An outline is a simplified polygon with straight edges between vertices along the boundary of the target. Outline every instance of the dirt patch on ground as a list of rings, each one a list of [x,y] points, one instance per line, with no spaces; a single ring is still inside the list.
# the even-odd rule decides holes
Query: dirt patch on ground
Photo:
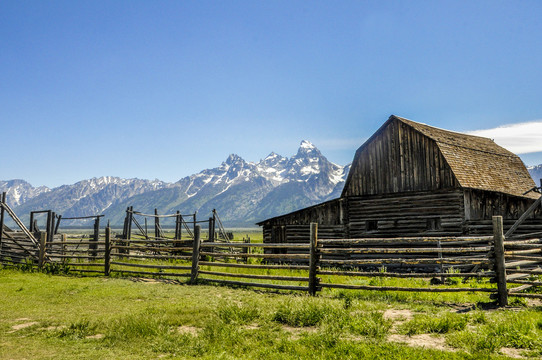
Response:
[[[58,326],[50,326],[45,328],[46,331],[54,331],[61,330],[66,328],[66,326],[62,325]]]
[[[177,329],[178,332],[184,334],[189,334],[193,336],[197,336],[200,330],[199,328],[191,326],[183,325],[185,326],[179,326]]]
[[[384,311],[383,315],[384,319],[387,319],[397,321],[405,321],[410,320],[413,318],[413,314],[411,310],[407,309],[389,309],[385,311]]]
[[[104,335],[102,334],[97,334],[88,336],[84,337],[87,339],[100,339],[104,337]]]
[[[299,339],[301,334],[308,333],[313,333],[317,331],[317,327],[294,327],[286,325],[283,325],[282,328],[285,331],[290,333],[291,335],[290,336],[291,340],[295,340]]]
[[[500,352],[504,355],[508,356],[509,357],[519,359],[524,359],[525,357],[521,355],[521,352],[522,350],[514,348],[501,348]]]
[[[408,309],[387,309],[383,314],[383,318],[388,320],[392,320],[393,324],[390,330],[391,333],[396,333],[399,326],[405,322],[413,319],[413,312]]]
[[[260,328],[261,327],[257,324],[250,324],[243,327],[247,330],[256,330]]]
[[[28,322],[24,323],[15,325],[12,326],[12,331],[9,332],[12,333],[22,329],[27,328],[34,325],[39,324],[36,322]]]
[[[426,334],[422,334],[410,336],[397,334],[393,334],[388,337],[388,341],[396,342],[405,343],[410,346],[427,348],[446,351],[456,351],[452,348],[445,345],[445,337]]]

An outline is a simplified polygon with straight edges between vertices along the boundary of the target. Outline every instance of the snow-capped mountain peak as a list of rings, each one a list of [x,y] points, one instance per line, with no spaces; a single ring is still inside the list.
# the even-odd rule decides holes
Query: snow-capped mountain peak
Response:
[[[302,140],[300,144],[300,148],[307,149],[314,149],[316,148],[311,142],[306,140]]]
[[[346,174],[343,167],[329,162],[310,141],[302,141],[296,154],[289,159],[273,152],[257,163],[248,162],[238,155],[231,153],[219,167],[204,170],[173,183],[169,183],[158,180],[125,179],[111,176],[103,176],[81,181],[71,185],[64,185],[54,189],[43,188],[35,188],[23,181],[0,182],[0,189],[8,190],[8,201],[17,206],[15,210],[24,217],[29,211],[39,209],[51,209],[64,216],[85,216],[103,213],[112,220],[112,224],[122,224],[122,218],[127,206],[133,206],[142,212],[153,212],[155,207],[162,213],[180,210],[185,213],[196,211],[207,211],[216,207],[226,219],[248,222],[267,216],[274,216],[281,212],[310,205],[336,197],[340,195]]]

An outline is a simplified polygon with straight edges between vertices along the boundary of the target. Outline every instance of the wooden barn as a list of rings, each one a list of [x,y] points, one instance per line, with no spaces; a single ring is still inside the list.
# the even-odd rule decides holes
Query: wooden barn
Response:
[[[264,242],[288,242],[307,241],[311,222],[319,223],[319,238],[392,237],[411,236],[453,236],[483,234],[491,235],[491,219],[493,215],[503,215],[506,231],[541,194],[531,190],[536,186],[523,163],[518,156],[499,146],[490,139],[440,129],[392,115],[357,151],[340,198],[262,221],[257,224],[263,227]],[[518,232],[542,231],[542,215],[539,207],[519,228]]]

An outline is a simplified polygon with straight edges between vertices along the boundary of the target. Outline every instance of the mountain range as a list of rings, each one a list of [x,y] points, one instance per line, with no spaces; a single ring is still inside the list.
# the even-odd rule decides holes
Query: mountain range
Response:
[[[246,161],[233,153],[219,167],[204,170],[173,183],[157,180],[126,179],[110,176],[90,179],[50,189],[44,186],[34,187],[24,180],[0,181],[0,192],[7,192],[7,202],[27,224],[30,211],[50,209],[65,217],[74,217],[101,214],[114,225],[122,225],[127,207],[132,205],[134,210],[144,213],[153,213],[156,208],[159,214],[167,214],[179,211],[183,214],[197,213],[198,219],[204,219],[211,215],[211,211],[215,209],[226,226],[253,226],[255,222],[335,198],[340,197],[350,165],[343,166],[332,163],[309,141],[302,141],[296,154],[289,158],[273,153],[256,163]],[[542,176],[542,165],[527,167],[537,186]],[[64,225],[76,225],[76,222],[65,222]]]
[[[535,182],[537,186],[541,186],[542,172],[542,164],[535,166],[531,166],[527,167],[528,170],[531,176]]]
[[[214,208],[226,226],[252,226],[257,221],[305,207],[340,196],[349,167],[335,164],[327,160],[315,146],[307,141],[302,141],[296,154],[290,158],[284,157],[273,152],[257,163],[246,161],[233,153],[219,167],[204,170],[173,183],[156,180],[124,179],[116,177],[103,177],[80,181],[72,185],[65,185],[51,189],[43,186],[33,187],[23,180],[0,181],[0,191],[7,191],[7,202],[23,220],[28,220],[29,212],[34,210],[51,209],[64,217],[72,217],[102,214],[114,225],[122,225],[126,208],[130,206],[143,213],[154,213],[155,207],[161,215],[179,211],[183,214],[191,214],[197,212],[198,219],[206,219]]]

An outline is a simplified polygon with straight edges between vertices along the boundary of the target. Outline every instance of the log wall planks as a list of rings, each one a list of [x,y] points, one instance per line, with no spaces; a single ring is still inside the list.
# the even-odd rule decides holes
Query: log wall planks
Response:
[[[343,192],[343,196],[358,196],[432,190],[439,190],[460,187],[451,169],[442,156],[434,140],[427,137],[401,122],[392,121],[381,131],[356,153],[347,185]]]

